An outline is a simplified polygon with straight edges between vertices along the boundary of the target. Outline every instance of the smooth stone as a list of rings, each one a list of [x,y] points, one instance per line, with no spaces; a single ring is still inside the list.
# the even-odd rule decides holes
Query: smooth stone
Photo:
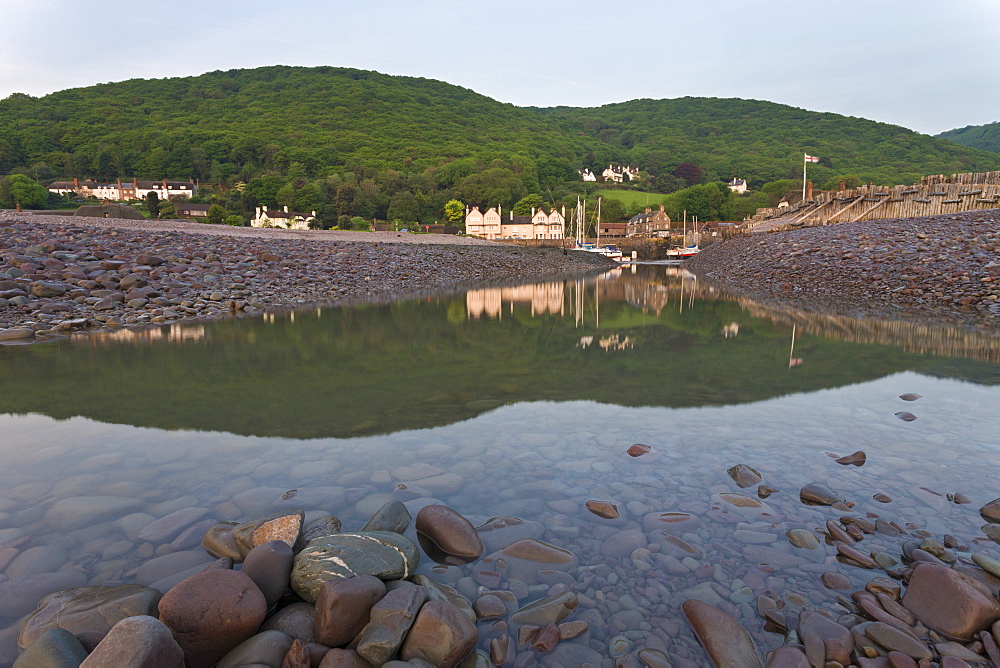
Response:
[[[300,509],[294,509],[289,511],[275,513],[240,524],[232,529],[233,539],[242,556],[246,555],[256,546],[275,540],[281,540],[287,543],[293,549],[301,535],[305,512]]]
[[[36,335],[34,330],[28,327],[15,327],[13,328],[0,329],[0,341],[17,341],[21,340],[34,339]]]
[[[478,639],[477,627],[457,607],[446,601],[432,600],[425,603],[420,609],[400,649],[400,659],[407,661],[419,658],[429,662],[433,665],[447,668],[454,667],[474,649]]]
[[[19,553],[10,563],[4,571],[7,576],[11,578],[41,573],[48,573],[55,572],[68,561],[69,557],[66,551],[57,546],[46,545],[29,548]]]
[[[497,596],[490,594],[485,594],[476,599],[473,603],[473,608],[476,614],[478,620],[488,620],[501,618],[507,615],[507,606]]]
[[[740,494],[734,493],[721,493],[716,495],[718,499],[738,508],[763,508],[764,504],[760,500]]]
[[[382,580],[405,579],[413,573],[419,562],[419,550],[411,541],[400,534],[392,532],[356,532],[329,535],[315,539],[296,555],[290,579],[293,590],[306,601],[314,602],[321,584],[328,580],[342,580],[361,575],[372,575]]]
[[[67,531],[74,530],[131,513],[142,507],[144,503],[140,499],[111,496],[76,496],[61,499],[49,507],[44,516],[44,520],[54,529],[58,531]]]
[[[371,608],[387,594],[385,584],[378,578],[368,574],[344,580],[326,581],[320,586],[316,601],[313,634],[317,642],[333,647],[345,645],[355,638],[364,628],[368,622]]]
[[[318,666],[318,668],[372,668],[372,664],[364,660],[357,652],[347,649],[334,648],[327,652]],[[388,662],[391,663],[400,663],[398,662]]]
[[[800,500],[807,505],[816,505],[827,506],[842,502],[845,500],[843,496],[833,491],[824,485],[815,482],[806,485],[800,489]]]
[[[268,608],[274,605],[287,590],[294,556],[291,548],[284,540],[275,540],[254,547],[246,556],[243,563],[242,572],[250,577],[264,595]]]
[[[987,586],[946,566],[932,563],[920,563],[915,565],[901,603],[918,619],[950,640],[969,641],[980,631],[988,627],[1000,618],[1000,605]]]
[[[307,544],[318,537],[340,533],[342,529],[342,522],[338,517],[331,515],[326,515],[308,522],[303,529],[302,538],[302,543]]]
[[[776,649],[770,656],[765,668],[811,668],[813,665],[809,660],[805,653],[798,647],[790,645],[786,645]]]
[[[476,623],[477,619],[477,615],[468,599],[453,588],[442,583],[437,582],[422,574],[416,574],[409,580],[414,584],[421,586],[427,591],[428,600],[440,600],[449,602],[457,607],[469,618],[471,622]]]
[[[137,570],[135,579],[138,584],[150,586],[154,583],[165,579],[176,574],[207,566],[215,561],[211,556],[200,550],[172,552],[148,560],[142,563]]]
[[[182,649],[173,637],[169,629],[158,619],[148,614],[124,618],[116,623],[81,664],[81,668],[104,668],[112,666],[128,666],[132,668],[182,668],[184,664],[184,654]]]
[[[477,533],[484,544],[485,551],[496,552],[522,539],[540,539],[546,530],[540,522],[510,517],[493,517],[476,528]]]
[[[847,465],[862,466],[866,461],[866,453],[860,450],[850,454],[840,457],[835,460],[838,464]]]
[[[167,625],[184,651],[186,665],[190,667],[207,667],[213,665],[232,649],[252,636],[265,618],[267,606],[264,596],[250,577],[239,571],[212,569],[200,573],[181,582],[164,595],[159,604],[160,619]]]
[[[983,505],[979,510],[982,517],[985,521],[992,523],[1000,523],[1000,498],[997,498]]]
[[[18,637],[18,645],[23,648],[28,647],[40,636],[52,628],[62,628],[74,634],[86,631],[109,632],[114,625],[123,619],[134,616],[157,616],[158,604],[162,595],[158,590],[138,585],[130,584],[117,586],[98,586],[78,587],[57,591],[42,598],[34,612],[21,622]]]
[[[304,644],[315,642],[314,624],[315,620],[315,609],[313,604],[302,602],[297,602],[283,607],[266,619],[259,629],[261,631],[275,630],[280,631],[293,638],[299,640]]]
[[[673,668],[673,664],[670,661],[666,653],[658,649],[652,648],[644,648],[637,653],[637,657],[645,668]]]
[[[715,607],[697,599],[690,599],[682,603],[681,608],[688,622],[712,661],[719,667],[763,668],[757,648],[748,632],[731,616]]]
[[[152,522],[139,531],[137,537],[140,540],[158,543],[169,542],[178,536],[184,529],[205,517],[209,511],[203,508],[189,507],[171,513],[159,519]]]
[[[851,633],[849,629],[819,613],[808,611],[802,611],[799,616],[799,635],[804,638],[808,635],[817,637],[822,641],[828,659],[840,662],[844,665],[849,665],[851,649],[853,645]]]
[[[579,600],[576,594],[571,591],[546,596],[518,610],[510,615],[510,620],[517,624],[529,624],[542,627],[550,623],[557,624],[571,614],[579,605]]]
[[[484,545],[474,526],[466,518],[447,506],[433,504],[424,507],[418,512],[415,525],[419,541],[425,552],[434,562],[458,566],[477,560],[483,553]]]
[[[1000,577],[1000,560],[988,556],[980,553],[976,553],[971,556],[973,561],[984,570],[996,577]]]
[[[361,531],[388,531],[402,534],[413,519],[403,503],[397,500],[393,500],[386,503],[376,511],[364,526]]]
[[[740,488],[747,488],[759,484],[763,480],[761,474],[753,468],[744,464],[738,464],[726,470],[728,474]]]
[[[840,573],[833,571],[829,571],[824,573],[820,576],[822,581],[827,588],[832,589],[847,589],[851,587],[851,583],[850,579]]]
[[[418,612],[427,599],[427,592],[422,586],[407,586],[391,590],[371,608],[369,622],[358,636],[356,652],[374,666],[381,666],[394,657],[403,643],[414,622]]]
[[[695,515],[689,513],[679,512],[652,512],[644,515],[642,520],[643,530],[648,532],[660,529],[668,530],[674,533],[681,533],[698,530],[702,524],[700,519]]]
[[[600,548],[600,554],[605,557],[613,559],[622,559],[630,556],[634,550],[648,546],[649,540],[645,533],[636,529],[629,529],[631,530],[620,531],[608,537],[602,544]]]
[[[634,457],[638,457],[649,453],[652,449],[650,446],[642,444],[633,444],[626,451],[629,456]]]
[[[586,502],[587,509],[594,514],[607,520],[612,520],[617,519],[622,516],[618,511],[618,506],[608,501],[600,501],[596,499],[592,499]]]
[[[279,631],[269,630],[254,635],[231,650],[217,663],[216,668],[238,668],[249,665],[260,664],[279,668],[290,649],[293,641],[291,637]]]
[[[87,657],[87,652],[76,636],[64,629],[58,628],[52,628],[43,634],[22,653],[13,664],[14,668],[78,668]]]
[[[792,529],[786,532],[789,543],[798,548],[805,549],[814,549],[819,546],[819,540],[813,533],[805,529]]]
[[[496,553],[489,556],[495,560],[501,557],[507,566],[506,574],[508,578],[518,580],[529,585],[538,584],[543,571],[560,571],[564,572],[575,568],[578,563],[577,556],[566,550],[537,539],[523,539],[510,544]]]
[[[778,538],[773,534],[749,530],[741,529],[733,532],[732,537],[738,542],[744,544],[769,544],[775,542]]]
[[[901,652],[915,659],[932,659],[933,653],[919,641],[910,634],[882,622],[871,622],[865,626],[865,635],[887,650]]]
[[[984,534],[994,542],[1000,544],[1000,524],[987,523],[980,528],[984,533]]]
[[[742,550],[745,557],[753,562],[767,564],[783,568],[787,568],[799,566],[808,562],[808,560],[785,551],[772,547],[761,545],[745,545]]]
[[[8,617],[19,618],[36,609],[41,599],[52,592],[84,585],[88,579],[85,573],[75,570],[66,570],[53,573],[44,573],[9,579],[0,583],[0,617]]]

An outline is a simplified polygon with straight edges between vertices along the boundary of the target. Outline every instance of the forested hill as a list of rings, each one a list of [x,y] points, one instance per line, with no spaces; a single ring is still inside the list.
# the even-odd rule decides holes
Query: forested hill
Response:
[[[988,124],[975,126],[969,126],[944,132],[936,136],[953,142],[974,148],[993,152],[1000,153],[1000,121]]]
[[[237,187],[219,203],[244,217],[257,205],[286,205],[297,211],[317,210],[326,226],[352,217],[434,221],[448,199],[508,206],[532,193],[546,202],[571,204],[587,188],[575,170],[588,167],[598,172],[612,162],[638,166],[645,173],[642,187],[662,194],[695,184],[744,177],[755,190],[768,182],[801,175],[803,151],[822,158],[809,175],[819,186],[845,178],[850,182],[909,183],[928,173],[1000,170],[1000,156],[882,123],[757,101],[707,98],[640,100],[594,108],[520,108],[444,82],[343,68],[274,66],[169,79],[133,80],[62,91],[38,99],[17,93],[0,102],[0,173],[22,173],[43,183],[61,178],[183,178]],[[9,201],[0,182],[0,206]]]
[[[559,120],[568,132],[582,126],[591,137],[627,152],[631,159],[653,174],[672,167],[678,155],[698,165],[713,180],[738,176],[767,182],[800,174],[802,152],[819,157],[821,165],[829,169],[815,172],[820,183],[827,174],[856,174],[864,181],[894,184],[912,182],[924,175],[993,169],[997,159],[976,150],[963,150],[951,142],[920,134],[899,126],[831,113],[814,112],[770,102],[753,100],[686,97],[660,100],[643,99],[593,108],[558,107],[538,110],[545,116]]]

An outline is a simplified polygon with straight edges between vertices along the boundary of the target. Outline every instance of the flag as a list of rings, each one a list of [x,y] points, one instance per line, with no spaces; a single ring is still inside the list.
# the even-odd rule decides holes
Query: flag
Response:
[[[819,162],[819,158],[814,156],[811,156],[807,154],[804,154],[805,160],[806,162],[817,163]]]

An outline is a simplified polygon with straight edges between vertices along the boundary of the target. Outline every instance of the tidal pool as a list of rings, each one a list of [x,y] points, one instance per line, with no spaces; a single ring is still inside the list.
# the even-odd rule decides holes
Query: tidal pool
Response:
[[[490,554],[504,546],[504,536],[488,540],[485,558],[468,566],[440,566],[424,558],[419,570],[474,600],[482,588],[510,588],[523,606],[555,586],[577,592],[581,604],[568,619],[586,621],[587,631],[546,655],[524,654],[524,665],[578,665],[648,648],[664,651],[677,666],[706,665],[707,658],[679,612],[682,601],[698,597],[730,613],[750,631],[762,651],[782,645],[784,632],[754,609],[759,596],[769,597],[787,619],[807,606],[842,614],[847,590],[828,589],[819,576],[837,570],[856,588],[901,566],[903,543],[930,537],[953,546],[959,561],[978,551],[1000,559],[1000,547],[982,535],[979,507],[1000,495],[994,478],[1000,456],[1000,340],[991,334],[806,315],[728,299],[677,268],[642,266],[584,280],[476,290],[385,305],[321,309],[0,348],[0,448],[0,587],[49,580],[63,585],[136,583],[155,585],[212,560],[200,546],[201,533],[216,520],[243,520],[299,506],[311,516],[332,512],[355,530],[389,499],[403,499],[413,514],[427,503],[444,503],[479,525],[496,516],[523,519],[519,532],[571,552],[573,560],[542,575],[507,572]],[[865,553],[883,553],[884,567],[868,570],[840,560],[825,536],[827,521],[885,520],[854,547]],[[184,532],[155,543],[136,538],[143,523],[183,508],[204,509]],[[19,618],[35,606],[0,602],[0,660],[13,662]],[[798,490],[817,482],[848,503],[835,507],[804,505]],[[758,471],[762,481],[742,488],[726,470],[741,463]],[[621,517],[606,520],[587,509],[588,500],[613,503]],[[505,629],[493,620],[479,623],[481,649]],[[812,548],[794,546],[785,532],[802,528],[818,539]],[[834,458],[861,450],[867,455],[863,466],[841,465]],[[649,454],[629,456],[632,444],[649,445]],[[777,491],[758,495],[758,483]]]

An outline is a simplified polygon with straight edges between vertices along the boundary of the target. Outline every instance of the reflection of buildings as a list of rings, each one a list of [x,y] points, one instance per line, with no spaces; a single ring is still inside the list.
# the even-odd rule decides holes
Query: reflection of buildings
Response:
[[[565,288],[563,283],[559,282],[473,290],[469,291],[466,296],[468,317],[473,318],[487,317],[500,318],[506,306],[512,312],[515,304],[529,304],[532,316],[548,313],[562,315],[564,311],[564,300]]]
[[[98,338],[101,342],[114,341],[130,343],[177,342],[191,343],[203,340],[206,336],[205,325],[175,323],[169,325],[159,326],[142,329],[122,329],[87,335],[97,340]]]
[[[580,348],[589,348],[596,340],[599,346],[605,351],[630,349],[634,347],[633,343],[627,335],[623,338],[618,334],[612,334],[606,337],[582,336],[577,346]]]

